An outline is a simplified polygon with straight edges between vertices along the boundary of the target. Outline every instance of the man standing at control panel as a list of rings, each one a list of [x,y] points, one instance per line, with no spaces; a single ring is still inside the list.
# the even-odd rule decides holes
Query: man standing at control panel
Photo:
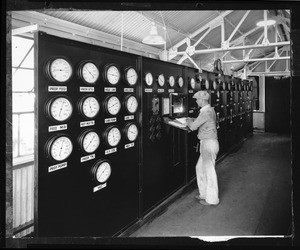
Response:
[[[198,91],[192,96],[195,98],[198,105],[201,109],[199,114],[197,118],[187,118],[187,126],[192,130],[198,129],[198,134],[197,136],[200,141],[200,155],[196,165],[196,174],[197,182],[199,190],[199,197],[197,194],[196,198],[204,205],[216,205],[219,203],[218,190],[218,184],[217,177],[215,169],[215,162],[217,155],[219,151],[219,145],[217,133],[216,122],[216,114],[214,109],[209,103],[210,94],[206,91]]]

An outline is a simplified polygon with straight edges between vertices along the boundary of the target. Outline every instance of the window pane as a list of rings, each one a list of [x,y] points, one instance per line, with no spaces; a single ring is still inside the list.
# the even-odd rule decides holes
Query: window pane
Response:
[[[12,99],[13,105],[13,112],[21,112],[34,111],[34,104],[35,94],[33,93],[13,93]]]
[[[12,81],[13,91],[30,91],[33,89],[34,85],[34,70],[15,69],[13,69]]]
[[[13,150],[13,158],[18,156],[18,115],[13,115],[12,125],[13,131],[12,130],[13,136],[13,146],[12,144]]]
[[[32,46],[33,44],[33,40],[19,37],[15,36],[12,36],[12,66],[17,67],[21,62]],[[30,59],[26,64],[29,66],[33,68],[34,67],[33,60],[33,56],[30,57],[32,57],[32,61],[30,63]],[[24,65],[19,65],[21,66],[23,66]]]
[[[33,113],[31,114],[24,114],[20,115],[20,155],[22,155],[33,154],[34,146],[34,115]]]

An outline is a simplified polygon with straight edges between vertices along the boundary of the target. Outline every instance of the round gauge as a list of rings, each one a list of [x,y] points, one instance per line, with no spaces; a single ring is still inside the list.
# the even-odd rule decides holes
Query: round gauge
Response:
[[[104,75],[105,79],[108,83],[112,85],[116,85],[119,81],[121,77],[120,71],[118,67],[116,65],[112,64],[108,65],[107,65],[104,70]]]
[[[223,81],[222,86],[223,90],[226,90],[226,83],[224,82]]]
[[[114,95],[110,95],[105,99],[104,104],[106,111],[111,115],[117,115],[119,112],[121,108],[121,103],[118,97]]]
[[[109,161],[105,160],[98,160],[93,166],[91,170],[91,173],[94,181],[96,181],[100,183],[106,183],[109,178],[111,174],[111,165]]]
[[[121,133],[119,129],[115,126],[114,126],[107,128],[105,132],[104,133],[105,140],[108,146],[114,147],[118,145],[121,139]]]
[[[160,87],[161,86],[162,87],[163,86],[165,82],[165,78],[163,74],[159,74],[157,78],[157,81]]]
[[[217,85],[216,81],[213,81],[213,89],[216,90],[217,89]]]
[[[178,85],[179,87],[183,87],[184,81],[182,77],[180,76],[178,79]]]
[[[73,148],[73,145],[69,137],[65,135],[59,135],[52,137],[46,144],[46,148],[47,156],[51,158],[56,161],[61,161],[65,160],[69,157],[72,152]]]
[[[220,98],[220,93],[221,92],[217,91],[217,98]]]
[[[79,110],[83,116],[84,115],[87,119],[93,118],[99,113],[100,109],[100,105],[97,98],[95,96],[91,95],[86,95],[88,96],[84,96],[79,102]]]
[[[230,90],[231,90],[231,86],[230,82],[228,83],[227,84],[227,89]]]
[[[195,85],[196,83],[194,78],[191,78],[190,81],[190,85],[192,89],[195,89]]]
[[[147,85],[150,86],[152,85],[153,81],[153,76],[149,71],[147,74],[146,72],[145,78],[144,78]]]
[[[130,86],[132,86],[136,84],[138,79],[138,75],[136,71],[133,67],[130,67],[126,69],[125,72],[125,79]]]
[[[205,87],[208,91],[209,87],[209,81],[207,80],[205,80]]]
[[[46,71],[46,75],[52,80],[58,83],[64,83],[70,80],[73,75],[73,67],[71,63],[67,58],[63,57],[55,57],[53,58],[52,58],[47,62],[45,70]]]
[[[99,77],[99,71],[97,67],[94,63],[89,61],[85,61],[80,64],[78,68],[78,74],[81,80],[82,79],[85,83],[90,84],[95,84]]]
[[[133,123],[129,123],[131,124],[127,124],[125,128],[125,134],[127,139],[132,142],[133,141],[135,141],[138,135],[138,130],[137,126]]]
[[[79,138],[79,142],[80,146],[85,153],[92,153],[96,151],[100,144],[100,138],[97,132],[93,130],[87,130],[82,133]]]
[[[202,79],[202,76],[200,74],[199,76],[199,80],[201,83]]]
[[[131,95],[129,96],[125,99],[125,105],[126,109],[129,113],[133,113],[132,114],[136,112],[138,107],[138,102],[135,96]]]
[[[170,86],[170,87],[174,87],[175,81],[174,76],[169,76],[168,78],[168,82]]]
[[[46,112],[49,117],[56,122],[62,122],[66,121],[71,117],[73,110],[73,106],[71,102],[68,97],[64,96],[57,96],[52,98],[47,102],[46,107]]]

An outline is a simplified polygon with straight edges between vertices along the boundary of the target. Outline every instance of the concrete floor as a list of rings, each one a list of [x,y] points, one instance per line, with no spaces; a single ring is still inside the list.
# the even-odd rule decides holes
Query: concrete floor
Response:
[[[291,160],[290,137],[288,136],[264,133],[254,133],[254,135],[245,141],[239,149],[229,155],[216,166],[219,185],[219,192],[220,204],[217,206],[206,206],[202,205],[194,198],[198,192],[196,184],[192,184],[196,187],[171,204],[165,212],[133,233],[130,237],[192,236],[246,236],[269,235],[290,235],[292,231],[291,180]]]

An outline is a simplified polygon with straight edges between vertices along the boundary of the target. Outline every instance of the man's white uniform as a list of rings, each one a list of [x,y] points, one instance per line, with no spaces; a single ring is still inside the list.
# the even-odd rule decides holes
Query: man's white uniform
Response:
[[[217,177],[215,169],[215,162],[217,155],[219,151],[219,144],[217,135],[216,120],[216,115],[214,109],[210,104],[207,104],[201,108],[198,116],[189,126],[192,131],[198,129],[198,138],[200,141],[200,156],[197,163],[196,168],[196,172],[197,182],[199,190],[200,195],[200,199],[204,199],[208,204],[216,205],[219,203],[218,192],[218,186]],[[194,96],[194,98],[198,98],[199,95],[203,95],[202,97],[207,100],[209,98],[209,94],[206,92],[204,96],[200,90]]]

